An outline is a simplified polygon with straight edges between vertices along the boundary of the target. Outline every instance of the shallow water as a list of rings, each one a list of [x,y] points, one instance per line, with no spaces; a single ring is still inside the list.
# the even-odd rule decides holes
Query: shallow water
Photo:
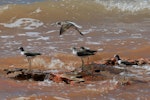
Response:
[[[21,4],[13,5],[16,4],[3,5],[0,7],[2,8],[0,12],[1,19],[0,24],[0,52],[1,56],[13,56],[17,54],[17,52],[13,50],[20,46],[24,46],[27,50],[37,50],[44,53],[59,52],[65,52],[70,53],[70,48],[74,46],[86,46],[91,47],[95,49],[102,49],[109,52],[113,51],[120,52],[116,49],[122,49],[127,50],[130,48],[131,50],[138,49],[145,46],[149,46],[150,42],[149,36],[150,16],[150,6],[149,8],[150,0],[140,1],[139,0],[133,1],[127,1],[129,0],[123,2],[119,0],[109,1],[97,0],[93,1],[85,0],[79,2],[78,0],[49,0],[49,1],[27,4]],[[81,31],[86,36],[82,37],[76,31],[72,30],[68,30],[63,36],[59,37],[59,27],[51,26],[55,21],[68,20],[74,21],[78,24],[82,26]],[[111,49],[109,48],[111,44]],[[9,51],[12,51],[10,54]],[[126,4],[130,3],[130,5]]]
[[[150,4],[150,0],[123,0],[79,0],[2,0],[0,3],[0,46],[0,57],[1,63],[0,67],[6,66],[3,64],[3,58],[19,56],[19,51],[15,51],[18,47],[23,46],[26,50],[40,52],[45,56],[53,56],[58,53],[67,54],[70,56],[71,52],[71,47],[75,46],[76,47],[84,46],[89,47],[93,49],[100,49],[101,59],[108,57],[113,57],[114,54],[121,54],[121,56],[129,58],[142,58],[140,57],[149,58],[150,56],[149,52],[150,46]],[[6,79],[2,77],[0,78],[1,86],[1,98],[5,100],[7,98],[24,97],[33,96],[34,97],[40,96],[46,99],[43,95],[49,96],[49,98],[58,99],[62,98],[74,100],[78,97],[83,100],[86,99],[99,99],[110,100],[114,99],[118,100],[122,99],[126,99],[130,100],[129,95],[137,100],[146,100],[149,98],[148,93],[150,92],[149,73],[149,66],[147,67],[143,66],[142,68],[136,67],[130,68],[131,71],[133,71],[129,76],[135,77],[142,80],[148,81],[148,83],[141,83],[125,87],[110,90],[102,91],[100,86],[101,82],[92,83],[90,87],[89,84],[81,86],[72,87],[64,84],[56,84],[52,82],[48,83],[40,82],[34,82],[24,81],[19,82],[12,80]],[[57,21],[61,21],[64,20],[69,20],[73,21],[83,27],[79,30],[86,36],[80,36],[75,30],[71,29],[66,32],[61,36],[59,36],[59,27],[54,26],[50,25]],[[62,62],[59,59],[55,61],[50,61],[53,63],[63,64],[67,63],[70,61]],[[6,65],[11,66],[15,64],[9,60]],[[49,66],[54,67],[55,64],[49,64]],[[89,87],[94,88],[90,90]],[[22,64],[23,61],[18,64]],[[72,63],[71,66],[75,66]],[[107,94],[106,91],[110,91]],[[67,88],[69,90],[64,90]],[[69,93],[73,91],[76,92]],[[130,94],[132,91],[132,95]],[[27,88],[30,87],[31,89]]]
[[[101,99],[106,100],[111,100],[113,99],[118,100],[122,99],[135,100],[141,99],[139,100],[148,100],[149,96],[150,89],[150,80],[149,76],[150,74],[149,65],[144,65],[146,66],[141,66],[127,67],[128,71],[127,73],[121,73],[122,77],[126,76],[126,78],[131,78],[131,77],[135,79],[135,82],[130,85],[124,86],[117,86],[118,82],[115,76],[112,80],[96,81],[95,81],[82,84],[83,83],[76,85],[70,85],[63,83],[56,83],[49,80],[47,80],[39,82],[35,82],[31,80],[25,81],[20,81],[3,78],[3,76],[0,77],[0,82],[1,86],[0,87],[1,89],[0,93],[1,97],[2,100],[8,99],[13,100],[16,100],[11,98],[30,98],[30,99],[34,97],[35,98],[41,99],[42,97],[42,100],[47,100],[51,98],[55,99],[54,100],[59,98],[70,100],[75,100],[77,99],[88,100],[86,99],[95,100]],[[58,73],[56,72],[54,71],[54,73]]]

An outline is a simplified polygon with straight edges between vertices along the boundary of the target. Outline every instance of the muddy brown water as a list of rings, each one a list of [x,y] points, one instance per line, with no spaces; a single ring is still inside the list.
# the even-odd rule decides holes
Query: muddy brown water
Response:
[[[116,86],[116,79],[101,81],[96,81],[88,83],[84,83],[73,86],[63,83],[55,83],[51,81],[37,82],[29,80],[30,81],[20,81],[14,80],[7,78],[2,69],[9,68],[19,67],[24,68],[28,68],[28,64],[25,58],[21,56],[19,51],[15,51],[18,47],[23,46],[26,50],[31,51],[41,52],[43,55],[34,61],[33,68],[42,69],[51,69],[55,72],[62,71],[69,71],[81,65],[80,59],[72,54],[71,47],[77,47],[84,46],[89,47],[92,49],[101,50],[95,55],[89,58],[91,62],[96,61],[102,60],[108,58],[112,58],[115,54],[119,54],[123,58],[135,59],[144,58],[150,58],[150,28],[149,30],[150,22],[150,14],[149,5],[150,1],[148,0],[141,1],[137,0],[132,1],[126,0],[123,3],[122,0],[92,0],[94,1],[86,0],[81,1],[79,0],[50,0],[41,2],[31,3],[19,3],[15,4],[10,0],[9,6],[5,1],[1,2],[0,19],[0,81],[0,100],[11,100],[26,99],[33,100],[37,99],[48,100],[99,100],[99,99],[106,100],[148,100],[150,97],[149,95],[150,91],[150,65],[128,67],[129,73],[125,76],[134,78],[139,80],[128,86]],[[67,31],[61,36],[59,36],[59,27],[50,25],[55,22],[61,20],[69,20],[73,21],[82,26],[81,31],[86,36],[80,36],[75,30],[71,29]]]

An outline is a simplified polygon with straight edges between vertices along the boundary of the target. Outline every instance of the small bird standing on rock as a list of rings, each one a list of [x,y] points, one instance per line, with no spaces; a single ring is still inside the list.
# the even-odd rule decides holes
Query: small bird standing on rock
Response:
[[[78,48],[73,47],[72,49],[72,53],[77,56],[81,58],[82,64],[82,69],[83,71],[84,62],[83,57],[87,57],[93,55],[94,55],[94,53],[88,52],[84,50],[83,51],[76,49]]]
[[[27,58],[29,65],[29,71],[31,71],[31,59],[37,56],[37,55],[41,55],[41,53],[31,52],[25,51],[23,47],[20,47],[18,48],[21,52],[20,51],[21,55],[27,56],[25,57]]]
[[[137,64],[124,60],[121,59],[119,55],[114,55],[114,57],[116,60],[118,65],[123,67],[133,65],[137,65]]]
[[[72,28],[78,31],[79,34],[83,36],[83,32],[82,34],[80,30],[78,29],[80,28],[82,28],[75,23],[70,21],[60,21],[55,23],[57,24],[55,25],[61,26],[60,31],[60,35],[61,35],[67,30],[71,28]]]
[[[80,46],[80,51],[83,51],[91,53],[95,55],[96,52],[99,52],[96,50],[92,50],[88,48],[82,46],[81,48]],[[89,62],[89,58],[88,56],[88,60]]]
[[[99,51],[95,50],[92,50],[88,48],[86,48],[82,46],[82,47],[79,48],[83,51],[85,51],[91,53],[95,53]]]
[[[120,67],[124,67],[124,72],[127,72],[125,71],[129,72],[127,71],[126,66],[138,65],[136,63],[128,62],[130,61],[123,60],[118,56],[120,55],[114,55],[115,60],[116,58],[117,63]],[[125,77],[124,76],[124,78],[125,78]]]

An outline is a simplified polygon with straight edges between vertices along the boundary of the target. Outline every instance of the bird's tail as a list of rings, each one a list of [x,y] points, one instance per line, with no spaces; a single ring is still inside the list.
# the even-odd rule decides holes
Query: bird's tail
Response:
[[[35,55],[43,55],[40,53],[35,53]]]

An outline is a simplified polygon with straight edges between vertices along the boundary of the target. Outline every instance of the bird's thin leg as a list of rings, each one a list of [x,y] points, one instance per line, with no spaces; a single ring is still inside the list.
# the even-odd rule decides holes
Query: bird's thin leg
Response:
[[[84,65],[84,61],[81,56],[82,66],[81,65],[82,68],[82,72],[83,70]]]
[[[126,79],[126,75],[128,74],[127,68],[125,67],[124,67],[124,75],[125,73],[124,77],[124,81]]]
[[[29,67],[29,73],[31,70],[31,58],[26,58],[28,59]]]
[[[87,60],[87,64],[89,64],[89,57],[87,57],[88,59]]]

